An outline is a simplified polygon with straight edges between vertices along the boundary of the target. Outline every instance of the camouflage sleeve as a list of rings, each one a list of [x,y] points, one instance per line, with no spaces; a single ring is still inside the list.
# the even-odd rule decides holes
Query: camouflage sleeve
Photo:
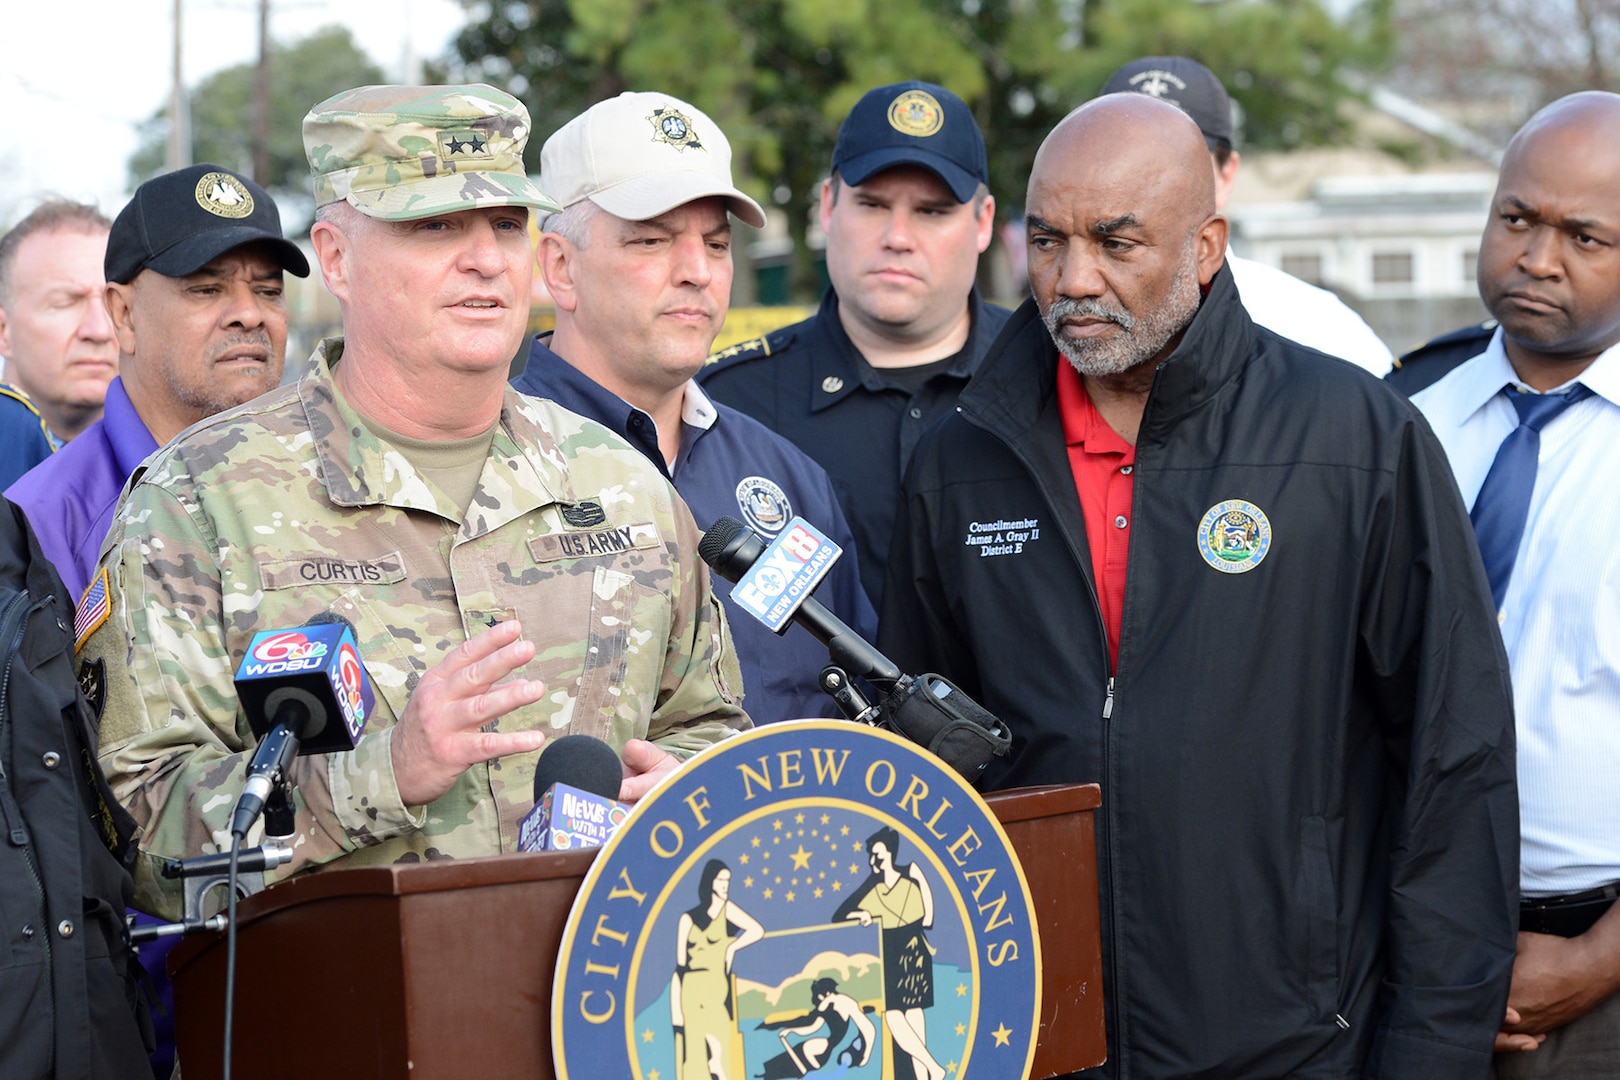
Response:
[[[136,485],[112,530],[103,563],[108,573],[109,616],[86,642],[80,658],[85,665],[104,665],[105,701],[100,724],[100,761],[115,793],[140,825],[136,907],[172,918],[180,916],[180,886],[160,874],[164,860],[228,850],[230,820],[256,740],[238,705],[226,636],[218,553],[224,549],[193,503],[154,483]],[[292,862],[267,875],[272,881],[419,826],[400,802],[392,775],[390,729],[364,735],[352,754],[300,756],[292,768],[297,813]],[[259,843],[261,826],[255,826],[247,844]],[[156,468],[176,468],[170,459]]]
[[[673,501],[675,540],[672,549],[671,603],[673,612],[658,700],[650,720],[647,738],[682,760],[738,731],[753,727],[741,705],[743,685],[740,668],[719,598],[713,589],[708,567],[696,556],[700,536],[688,507],[677,496]]]

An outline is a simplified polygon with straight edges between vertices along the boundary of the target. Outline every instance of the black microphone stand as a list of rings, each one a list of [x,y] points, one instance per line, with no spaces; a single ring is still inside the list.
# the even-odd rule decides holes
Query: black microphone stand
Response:
[[[829,663],[821,671],[818,677],[819,685],[835,702],[848,720],[869,725],[876,725],[882,714],[879,706],[871,702],[842,666],[836,663]]]
[[[177,922],[128,928],[130,944],[138,945],[161,938],[224,930],[226,925],[225,914],[203,915],[206,897],[216,888],[228,884],[231,858],[229,851],[183,859],[166,861],[160,870],[164,878],[183,880],[182,919]],[[284,778],[279,778],[265,809],[266,843],[239,852],[237,895],[244,898],[265,889],[264,873],[292,860],[291,847],[277,841],[290,838],[293,828],[289,787]]]

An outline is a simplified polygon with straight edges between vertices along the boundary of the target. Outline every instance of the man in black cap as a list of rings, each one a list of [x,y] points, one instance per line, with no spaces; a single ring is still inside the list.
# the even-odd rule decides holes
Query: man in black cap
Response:
[[[1356,312],[1331,292],[1312,285],[1270,265],[1239,257],[1228,248],[1225,256],[1243,304],[1255,323],[1309,347],[1348,360],[1379,376],[1391,370],[1393,356],[1387,346]],[[1203,64],[1184,56],[1142,56],[1122,66],[1105,83],[1101,93],[1140,92],[1175,105],[1194,119],[1208,146],[1214,166],[1217,210],[1225,210],[1235,183],[1242,155],[1234,148],[1235,129],[1230,99],[1219,79]]]
[[[287,330],[282,271],[304,277],[310,271],[303,253],[283,236],[277,207],[269,195],[249,179],[214,165],[200,164],[158,177],[140,186],[112,225],[105,256],[106,303],[120,351],[120,375],[109,384],[103,419],[7,489],[6,496],[23,508],[75,600],[89,583],[121,489],[142,459],[189,425],[276,387],[282,374]]]
[[[879,602],[902,476],[921,435],[950,409],[1010,313],[982,301],[974,285],[979,256],[991,241],[994,215],[983,136],[963,100],[941,86],[912,81],[874,88],[857,103],[840,129],[819,209],[830,285],[814,317],[716,355],[698,378],[712,397],[751,415],[798,445],[829,473],[859,548],[861,578],[874,603]]]
[[[120,349],[120,374],[109,384],[102,418],[7,489],[5,495],[25,511],[47,557],[53,562],[75,601],[89,584],[122,487],[144,458],[193,423],[277,387],[283,369],[287,330],[282,271],[306,277],[310,268],[301,250],[283,237],[277,206],[267,192],[247,178],[214,165],[199,164],[142,183],[112,224],[105,255],[105,302]],[[154,977],[167,1005],[168,987],[162,964],[175,938],[142,947],[142,963]],[[158,1075],[167,1075],[172,1053],[172,1022],[159,1017],[159,1051],[153,1062]]]

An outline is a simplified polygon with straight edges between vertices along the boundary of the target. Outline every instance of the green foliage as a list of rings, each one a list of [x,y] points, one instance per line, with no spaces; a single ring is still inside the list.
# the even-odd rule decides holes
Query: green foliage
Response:
[[[1351,94],[1334,75],[1341,67],[1376,68],[1388,52],[1388,0],[1366,0],[1349,21],[1330,18],[1317,0],[612,0],[462,0],[473,18],[455,43],[460,65],[454,77],[490,81],[526,100],[538,135],[530,142],[529,165],[536,172],[542,139],[590,104],[628,89],[666,91],[690,101],[711,115],[733,144],[738,182],[785,214],[801,260],[794,278],[804,299],[814,290],[803,239],[841,120],[861,94],[875,85],[915,78],[946,85],[969,103],[986,135],[993,191],[1004,213],[1021,204],[1029,165],[1040,142],[1068,110],[1090,98],[1119,64],[1144,54],[1177,53],[1196,57],[1220,75],[1245,111],[1248,144],[1266,146],[1322,143],[1342,138],[1347,126],[1340,107]]]
[[[1351,94],[1334,76],[1341,68],[1377,66],[1387,45],[1375,33],[1379,18],[1369,27],[1336,23],[1317,0],[1230,0],[1201,4],[1178,0],[1119,0],[1097,6],[1088,31],[1097,46],[1076,89],[1093,93],[1118,65],[1140,55],[1177,54],[1195,57],[1218,74],[1244,112],[1244,143],[1260,147],[1329,144],[1346,136],[1349,122],[1340,106]]]
[[[292,45],[271,44],[270,65],[269,184],[271,192],[308,190],[308,169],[302,146],[301,120],[313,105],[343,90],[384,80],[381,70],[355,44],[346,28],[327,27]],[[221,164],[251,176],[254,124],[255,63],[247,63],[220,70],[201,81],[189,94],[193,161]],[[166,107],[141,125],[139,146],[129,161],[130,189],[163,170],[170,117]]]

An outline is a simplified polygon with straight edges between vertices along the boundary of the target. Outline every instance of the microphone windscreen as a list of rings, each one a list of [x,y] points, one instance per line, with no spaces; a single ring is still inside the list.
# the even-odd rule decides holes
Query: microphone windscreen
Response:
[[[759,558],[765,549],[763,542],[742,522],[730,516],[722,516],[708,529],[700,540],[698,551],[700,557],[717,575],[735,584]]]
[[[623,770],[618,756],[608,743],[588,735],[572,734],[548,741],[537,762],[534,780],[534,801],[539,804],[547,789],[560,782],[609,800],[617,799],[623,778]]]
[[[713,566],[715,560],[740,532],[747,531],[747,526],[736,518],[728,516],[722,516],[706,531],[700,540],[698,550],[700,558],[707,564]]]

